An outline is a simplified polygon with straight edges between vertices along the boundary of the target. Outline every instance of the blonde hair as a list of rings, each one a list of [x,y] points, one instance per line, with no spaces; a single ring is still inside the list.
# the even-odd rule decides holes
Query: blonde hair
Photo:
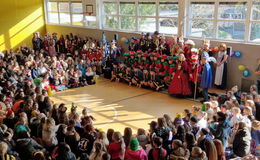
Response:
[[[249,114],[250,115],[248,116],[253,115],[252,110],[252,109],[253,108],[246,106],[243,111],[247,110]]]
[[[246,100],[246,106],[253,107],[255,106],[255,104],[253,100]]]
[[[241,113],[241,112],[240,108],[236,107],[233,107],[232,110],[233,111],[239,114]]]
[[[223,47],[225,51],[226,49],[227,51],[227,47],[225,43],[221,43],[219,46],[219,47]]]
[[[190,157],[201,159],[202,160],[206,158],[206,153],[199,147],[193,147],[192,150],[192,156]]]
[[[123,137],[121,133],[119,132],[114,132],[112,138],[113,136],[113,140],[116,142],[120,142],[121,143],[120,147],[121,145],[120,150],[121,154],[124,154],[125,150],[125,145]]]

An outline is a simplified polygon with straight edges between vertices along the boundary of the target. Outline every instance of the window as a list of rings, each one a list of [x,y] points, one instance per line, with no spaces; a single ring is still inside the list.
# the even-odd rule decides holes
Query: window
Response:
[[[160,2],[159,5],[159,16],[166,17],[178,17],[178,3],[176,2]]]
[[[59,5],[59,12],[60,24],[69,24],[71,23],[70,16],[70,6],[68,2],[60,2]]]
[[[189,12],[189,30],[188,32],[189,36],[195,37],[206,38],[213,38],[213,33],[214,33],[213,29],[214,7],[215,3],[213,2],[192,2],[190,6]]]
[[[47,3],[48,21],[48,23],[62,24],[67,25],[77,25],[82,26],[83,24],[83,7],[81,2],[69,2],[69,0],[65,2],[66,1],[59,2],[61,1],[57,0],[57,2],[53,2],[55,1],[53,0],[52,1]]]
[[[135,3],[133,2],[120,2],[120,15],[130,15],[134,16],[135,14]]]
[[[72,25],[76,25],[83,26],[83,10],[82,3],[71,3],[72,20]]]
[[[249,40],[253,42],[258,42],[259,44],[260,40],[260,2],[253,2],[251,13],[251,17],[250,30]]]
[[[239,22],[218,22],[218,37],[216,37],[220,39],[231,40],[243,40],[245,35],[244,32],[245,34],[245,23]]]
[[[245,29],[246,9],[246,4],[245,2],[241,3],[235,2],[221,2],[219,3],[218,14],[218,19],[219,19],[217,27],[218,32],[217,33],[217,37],[218,39],[233,40],[244,40],[245,38]],[[226,21],[221,21],[223,20],[228,20]]]
[[[159,5],[159,32],[165,34],[177,34],[178,32],[178,3],[176,2],[160,2]]]
[[[49,2],[48,5],[48,11],[49,23],[59,23],[59,22],[58,7],[57,2]]]
[[[156,29],[156,19],[154,18],[147,18],[141,17],[143,18],[139,18],[139,31],[144,32],[154,32]]]
[[[81,0],[46,0],[46,12],[47,22],[51,24],[56,24],[81,26],[95,28],[100,26],[100,29],[108,29],[132,32],[151,32],[158,31],[163,34],[176,34],[180,31],[184,30],[184,36],[203,39],[205,38],[231,41],[259,43],[260,41],[260,0],[185,0],[188,2],[183,5],[183,0],[99,0],[101,8],[97,12],[98,17],[88,14],[86,11],[88,7],[84,7]],[[98,20],[101,25],[97,26],[97,20]],[[179,10],[181,14],[179,16]],[[93,6],[95,11],[95,6]]]
[[[215,6],[214,2],[193,2],[191,3],[190,14],[190,18],[194,19],[198,18],[209,19],[213,19],[214,17],[214,4]]]
[[[139,2],[138,5],[138,19],[139,23],[138,30],[142,32],[154,32],[156,29],[156,6],[155,2]]]
[[[103,27],[110,29],[118,29],[126,31],[152,32],[157,31],[164,34],[177,34],[178,30],[178,0],[174,0],[170,2],[164,2],[160,0],[155,1],[160,1],[157,6],[157,2],[153,1],[154,2],[138,0],[134,2],[130,0],[129,1],[123,0],[111,0],[103,2],[102,17]]]
[[[139,16],[155,16],[156,14],[156,6],[155,2],[139,2],[138,5],[138,10]]]
[[[119,11],[120,9],[120,29],[124,30],[135,31],[136,29],[136,20],[135,13],[136,15],[135,7],[136,9],[135,4],[134,2],[120,2]]]
[[[213,23],[212,21],[202,20],[193,20],[190,25],[191,25],[190,32],[190,36],[195,37],[208,38],[212,38],[213,36]]]
[[[117,29],[118,27],[118,20],[117,3],[115,2],[105,2],[103,3],[104,9],[104,22],[103,27],[106,28]]]
[[[221,2],[219,3],[218,14],[219,12],[218,18],[221,19],[238,20],[244,20],[246,17],[246,4],[245,2],[241,3],[237,2]]]
[[[221,0],[217,0],[214,2],[195,2],[191,1],[189,9],[189,18],[187,28],[188,26],[187,34],[192,37],[207,38],[227,40],[234,40],[243,41],[247,38],[246,35],[246,20],[248,19],[247,14],[247,8],[248,6],[246,1],[240,0],[240,2],[233,2]],[[256,25],[250,26],[255,30]]]

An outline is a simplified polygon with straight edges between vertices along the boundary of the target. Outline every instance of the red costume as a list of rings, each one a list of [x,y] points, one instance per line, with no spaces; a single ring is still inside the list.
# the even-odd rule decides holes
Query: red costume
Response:
[[[189,78],[190,81],[194,83],[197,82],[201,81],[199,79],[199,75],[201,71],[202,70],[201,65],[197,64],[190,64],[188,68]]]
[[[192,94],[188,79],[188,71],[187,73],[188,66],[186,61],[182,61],[184,62],[178,62],[177,66],[176,67],[175,74],[172,81],[171,81],[170,85],[168,89],[168,92],[171,94],[187,95],[191,95]]]

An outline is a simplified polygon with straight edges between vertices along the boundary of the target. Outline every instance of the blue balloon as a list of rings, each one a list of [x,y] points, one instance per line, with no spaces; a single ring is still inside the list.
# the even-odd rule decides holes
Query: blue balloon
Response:
[[[129,44],[130,41],[127,39],[125,41],[126,44]]]
[[[235,53],[235,57],[240,58],[242,56],[241,52],[237,51]]]
[[[250,71],[247,69],[246,68],[243,72],[243,76],[245,77],[249,77],[250,75]]]

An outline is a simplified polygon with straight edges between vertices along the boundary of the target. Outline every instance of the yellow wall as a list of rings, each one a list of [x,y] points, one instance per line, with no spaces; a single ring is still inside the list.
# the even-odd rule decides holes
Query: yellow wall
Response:
[[[39,31],[43,35],[46,31],[45,27],[44,12],[44,5],[43,0],[1,0],[0,5],[0,50],[3,50],[13,48],[13,49],[21,45],[31,46],[32,32]]]

